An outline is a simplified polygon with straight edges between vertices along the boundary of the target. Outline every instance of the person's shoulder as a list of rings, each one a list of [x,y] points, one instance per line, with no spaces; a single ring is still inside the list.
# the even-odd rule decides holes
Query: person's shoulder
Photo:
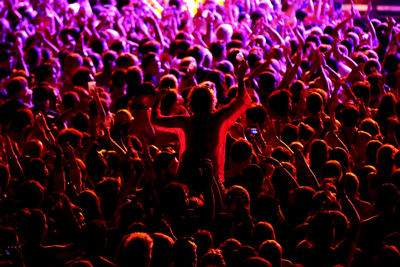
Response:
[[[374,206],[370,203],[366,201],[359,199],[355,200],[355,203],[358,203],[356,204],[362,207],[372,207]]]
[[[28,108],[28,106],[22,102],[14,99],[9,99],[0,104],[0,108],[4,109],[11,108],[16,108],[21,109]]]
[[[112,262],[101,256],[100,256],[95,259],[90,259],[90,261],[95,265],[93,266],[100,267],[117,267],[117,265]]]
[[[376,224],[379,223],[380,219],[381,219],[379,215],[374,215],[376,216],[373,216],[362,221],[362,226],[365,227],[371,226]]]
[[[44,254],[48,256],[52,256],[57,255],[61,253],[65,253],[69,251],[70,251],[73,246],[73,244],[55,244],[51,245],[47,245],[41,246],[41,249]]]
[[[360,141],[364,141],[369,142],[372,138],[371,134],[370,134],[367,132],[360,130],[358,132],[358,138]]]
[[[164,117],[167,117],[174,118],[183,120],[187,120],[193,117],[188,114],[177,114],[175,115],[169,115]]]

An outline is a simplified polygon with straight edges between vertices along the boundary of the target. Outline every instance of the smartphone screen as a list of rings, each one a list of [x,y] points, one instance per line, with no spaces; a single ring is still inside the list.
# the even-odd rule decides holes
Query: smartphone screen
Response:
[[[254,127],[251,127],[249,131],[249,133],[254,135],[258,134],[258,129]]]
[[[95,92],[96,88],[96,81],[89,81],[88,84],[88,91],[91,92]]]

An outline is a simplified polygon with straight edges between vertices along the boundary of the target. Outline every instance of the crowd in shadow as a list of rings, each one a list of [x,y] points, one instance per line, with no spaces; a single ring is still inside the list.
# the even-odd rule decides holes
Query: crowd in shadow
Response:
[[[400,25],[392,18],[370,18],[371,4],[363,15],[353,7],[345,12],[339,0],[227,0],[183,1],[89,0],[29,1],[3,0],[0,8],[0,266],[64,266],[211,267],[270,266],[275,267],[374,266],[400,266]]]

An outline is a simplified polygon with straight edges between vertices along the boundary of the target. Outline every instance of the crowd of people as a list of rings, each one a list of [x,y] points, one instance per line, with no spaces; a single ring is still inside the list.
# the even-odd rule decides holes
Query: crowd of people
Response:
[[[66,266],[209,267],[270,266],[274,267],[373,266],[400,266],[400,50],[400,25],[392,18],[371,18],[372,5],[362,14],[352,6],[346,11],[339,0],[206,0],[202,1],[114,0],[3,0],[0,6],[0,266]]]

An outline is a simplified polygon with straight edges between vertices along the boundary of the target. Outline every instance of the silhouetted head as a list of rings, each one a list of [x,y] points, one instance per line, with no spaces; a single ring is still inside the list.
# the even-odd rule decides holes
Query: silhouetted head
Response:
[[[151,260],[151,256],[153,244],[153,240],[147,233],[138,232],[125,235],[122,240],[119,249],[117,253],[117,262],[120,267],[136,266],[141,267],[146,267],[150,266]]]
[[[213,111],[215,107],[216,103],[216,99],[215,92],[212,87],[211,87],[209,82],[204,82],[199,85],[191,90],[189,94],[189,103],[191,111],[195,114],[207,114]]]

